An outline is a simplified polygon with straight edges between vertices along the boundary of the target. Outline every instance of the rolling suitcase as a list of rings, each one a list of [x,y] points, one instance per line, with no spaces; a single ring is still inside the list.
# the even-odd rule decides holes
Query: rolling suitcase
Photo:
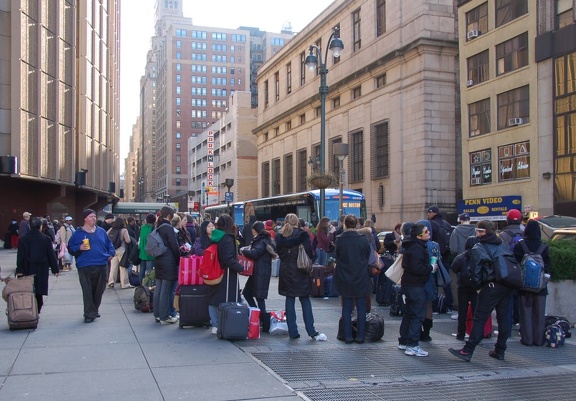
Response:
[[[208,302],[208,297],[210,290],[210,286],[206,285],[180,285],[179,310],[180,317],[179,322],[179,327],[192,326],[202,327],[203,326],[210,326],[210,320]]]
[[[312,286],[311,297],[324,297],[325,293],[324,289],[324,285],[325,273],[323,265],[314,265],[311,274]]]
[[[471,304],[469,303],[468,305],[466,325],[466,329],[465,330],[466,334],[470,335],[472,330],[473,324],[473,313]],[[492,328],[493,330],[492,321],[492,317],[493,316],[489,315],[484,327],[483,338],[490,338],[492,335]]]
[[[33,292],[17,292],[9,294],[8,298],[8,308],[7,310],[9,330],[24,329],[36,329],[38,324],[39,317],[37,303],[35,295]]]
[[[403,316],[405,312],[405,303],[403,295],[401,289],[401,285],[394,285],[392,291],[390,310],[390,316]]]
[[[232,340],[243,340],[248,337],[249,323],[249,316],[250,314],[248,306],[235,302],[227,302],[219,305],[219,318],[217,335],[219,339]]]

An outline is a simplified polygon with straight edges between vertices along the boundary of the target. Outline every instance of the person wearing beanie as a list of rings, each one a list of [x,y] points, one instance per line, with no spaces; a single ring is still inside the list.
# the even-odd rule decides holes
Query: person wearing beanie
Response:
[[[115,248],[105,230],[96,225],[96,212],[91,209],[87,209],[82,212],[83,225],[76,230],[72,235],[68,243],[68,247],[69,253],[76,257],[76,265],[83,294],[84,314],[84,323],[90,323],[100,317],[99,310],[103,294],[105,290],[108,276],[107,271],[108,263],[115,255]]]
[[[108,231],[108,230],[112,228],[112,225],[114,221],[115,217],[112,213],[108,213],[109,214],[106,214],[103,222],[102,222],[101,226],[107,233]]]

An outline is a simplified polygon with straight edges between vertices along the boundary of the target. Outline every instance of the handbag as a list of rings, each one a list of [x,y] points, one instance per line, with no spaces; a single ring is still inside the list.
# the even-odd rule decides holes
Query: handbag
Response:
[[[273,312],[275,311],[270,312],[270,324],[269,335],[284,335],[288,334],[288,327],[284,310],[277,312]]]
[[[307,254],[302,244],[300,244],[299,247],[297,261],[297,268],[303,272],[307,274],[311,274],[313,264],[311,260]]]
[[[436,283],[437,287],[444,287],[451,284],[452,280],[450,273],[447,271],[440,259],[438,259],[437,264],[438,264],[438,268],[435,274]]]
[[[244,267],[244,271],[237,273],[244,276],[251,276],[253,275],[254,265],[254,260],[242,254],[238,256],[238,262]]]
[[[195,255],[187,257],[180,257],[178,276],[178,281],[179,285],[203,285],[204,281],[202,277],[198,275],[198,269],[203,258]]]
[[[401,278],[403,273],[402,262],[403,258],[403,254],[400,254],[395,260],[393,264],[386,270],[385,275],[392,281],[396,284],[399,285],[401,281]]]
[[[371,274],[374,275],[378,275],[383,267],[384,266],[379,254],[371,247],[371,252],[369,260],[369,265],[371,269]]]

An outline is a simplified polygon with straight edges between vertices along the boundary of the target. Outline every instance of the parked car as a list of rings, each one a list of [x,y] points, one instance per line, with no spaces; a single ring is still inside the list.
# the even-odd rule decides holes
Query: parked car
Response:
[[[555,230],[551,238],[551,240],[563,240],[576,241],[576,228],[561,228],[556,230]]]
[[[380,244],[380,248],[379,253],[384,254],[386,250],[384,246],[384,239],[386,235],[392,232],[393,231],[382,231],[377,234]]]
[[[576,217],[566,216],[553,215],[551,216],[542,217],[535,219],[539,223],[542,234],[542,240],[546,241],[552,239],[555,232],[561,229],[569,229],[570,232],[576,230]]]

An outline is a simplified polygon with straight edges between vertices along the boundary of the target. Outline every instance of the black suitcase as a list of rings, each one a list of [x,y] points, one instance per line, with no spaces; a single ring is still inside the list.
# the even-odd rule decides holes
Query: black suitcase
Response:
[[[243,304],[235,302],[227,302],[219,305],[219,318],[217,336],[219,339],[232,340],[243,340],[247,338],[249,325],[249,307]]]
[[[324,287],[325,273],[325,267],[322,265],[314,265],[311,274],[312,286],[311,297],[324,297],[325,295]]]
[[[391,303],[389,312],[391,316],[403,316],[405,312],[405,304],[400,285],[394,285],[392,291]]]
[[[380,341],[384,334],[384,330],[385,324],[383,316],[376,313],[371,312],[366,314],[365,338],[365,342],[373,342]],[[345,341],[344,328],[342,318],[340,318],[339,321],[337,336],[337,339],[341,341]],[[357,336],[357,319],[355,315],[352,319],[352,336],[355,340]]]
[[[185,285],[180,286],[179,309],[180,318],[179,323],[180,328],[187,326],[195,326],[199,327],[206,326],[210,326],[210,322],[208,298],[210,291],[210,286],[206,285]]]

